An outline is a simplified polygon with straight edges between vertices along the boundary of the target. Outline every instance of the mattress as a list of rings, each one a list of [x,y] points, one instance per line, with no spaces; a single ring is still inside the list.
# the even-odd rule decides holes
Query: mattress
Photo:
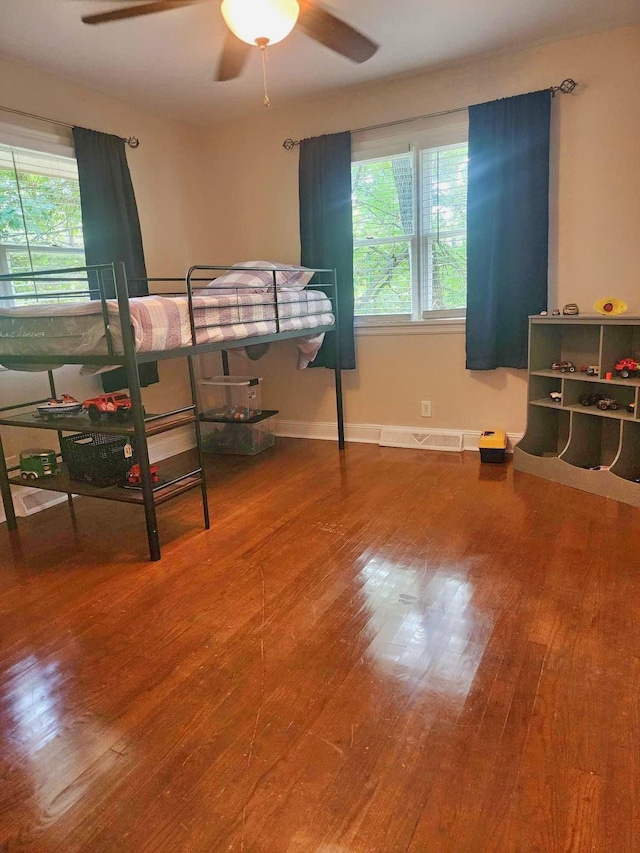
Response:
[[[239,340],[273,334],[278,331],[276,319],[279,315],[279,331],[299,331],[309,355],[309,347],[319,349],[323,335],[313,334],[313,329],[335,323],[331,303],[322,292],[311,290],[279,291],[277,308],[272,294],[250,292],[239,295],[206,294],[193,296],[197,344]],[[109,355],[101,302],[88,302],[0,308],[0,364],[3,356],[41,356],[49,361],[56,356]],[[137,352],[155,352],[191,346],[192,340],[187,297],[153,296],[130,299],[130,310]],[[117,300],[107,300],[107,307],[113,354],[123,355],[121,328]]]

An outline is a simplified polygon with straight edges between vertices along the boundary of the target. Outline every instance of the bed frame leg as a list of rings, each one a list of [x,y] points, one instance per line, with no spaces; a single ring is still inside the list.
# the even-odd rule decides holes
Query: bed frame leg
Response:
[[[337,421],[338,435],[338,445],[340,450],[345,450],[345,444],[344,415],[343,398],[342,375],[340,368],[334,369],[336,398]]]
[[[52,370],[48,370],[48,377],[51,396],[53,398],[57,398],[57,393],[54,376]],[[67,500],[69,511],[73,521],[75,518],[75,511],[72,494],[67,494]],[[62,450],[62,441],[63,435],[61,431],[57,431],[60,447]]]
[[[17,530],[17,522],[6,463],[1,437],[0,438],[0,492],[1,492],[8,530],[14,531]]]
[[[193,356],[187,356],[188,361],[190,384],[191,388],[192,402],[195,407],[195,422],[196,444],[201,479],[202,505],[205,529],[210,530],[210,520],[206,479],[204,464],[204,456],[202,450],[202,443],[200,417],[198,402],[196,380],[194,365],[193,360]]]

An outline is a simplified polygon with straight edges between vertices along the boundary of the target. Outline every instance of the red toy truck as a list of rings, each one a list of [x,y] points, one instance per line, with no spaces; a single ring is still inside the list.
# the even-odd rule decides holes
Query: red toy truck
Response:
[[[130,397],[127,394],[121,393],[115,394],[104,394],[84,401],[83,407],[92,421],[97,422],[104,416],[123,422],[128,420],[130,416],[132,404]]]
[[[638,372],[640,369],[640,363],[635,359],[630,357],[628,358],[623,358],[616,362],[615,369],[618,375],[623,378],[628,378],[631,376],[637,376]]]
[[[127,485],[132,486],[141,485],[141,473],[139,464],[135,464],[129,471],[127,475]],[[151,480],[153,484],[159,484],[159,479],[158,466],[154,464],[150,466],[151,474]]]

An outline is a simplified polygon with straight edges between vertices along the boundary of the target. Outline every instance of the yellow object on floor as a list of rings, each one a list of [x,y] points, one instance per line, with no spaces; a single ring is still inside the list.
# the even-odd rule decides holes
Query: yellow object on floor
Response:
[[[485,430],[481,435],[479,441],[479,447],[482,462],[504,462],[507,444],[507,439],[506,430]]]

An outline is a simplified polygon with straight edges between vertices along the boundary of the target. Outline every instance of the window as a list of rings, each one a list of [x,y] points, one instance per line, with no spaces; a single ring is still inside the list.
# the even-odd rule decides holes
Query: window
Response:
[[[48,268],[55,269],[81,266],[85,264],[77,167],[74,158],[7,145],[0,142],[0,274],[26,272]],[[53,284],[17,280],[13,282],[0,282],[0,296],[24,296],[34,292],[45,293],[57,287]],[[88,289],[86,283],[69,281],[68,292],[75,292]],[[15,304],[29,304],[30,299],[2,300],[4,306]]]
[[[352,165],[354,249],[355,314],[360,323],[394,319],[399,322],[435,318],[464,317],[466,302],[466,245],[467,147],[467,126],[458,119],[440,128],[424,127],[416,129],[412,136],[382,140],[369,137],[354,143],[354,161]]]

